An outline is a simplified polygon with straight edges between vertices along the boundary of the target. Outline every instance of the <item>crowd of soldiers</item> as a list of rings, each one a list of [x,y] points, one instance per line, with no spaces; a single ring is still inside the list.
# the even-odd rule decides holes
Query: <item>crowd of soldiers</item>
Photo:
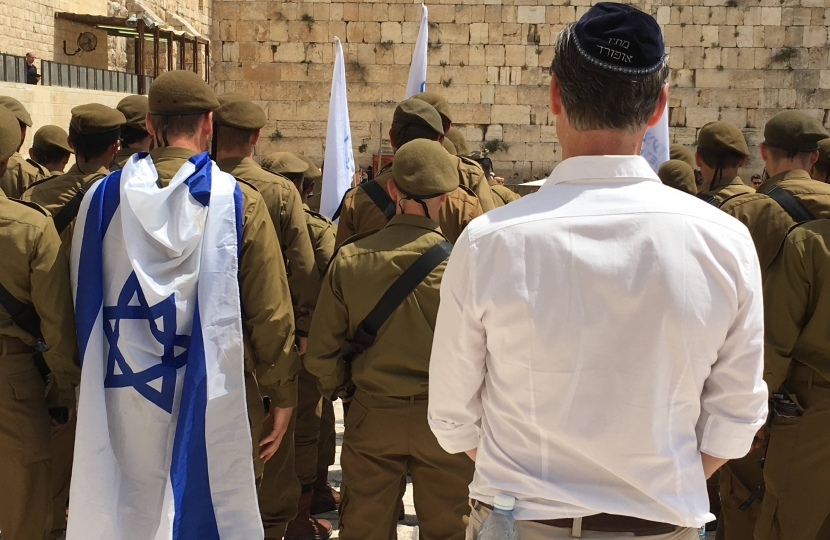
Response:
[[[154,81],[147,96],[129,96],[115,108],[94,103],[73,108],[69,127],[43,126],[35,133],[28,161],[18,153],[32,121],[21,102],[0,96],[0,237],[0,378],[0,451],[0,530],[6,540],[27,540],[60,536],[65,528],[74,438],[74,389],[80,379],[68,266],[75,217],[88,187],[139,154],[149,152],[163,188],[198,148],[210,151],[219,168],[238,179],[245,199],[239,277],[246,345],[246,386],[260,508],[266,539],[326,539],[332,524],[313,516],[339,508],[341,539],[392,539],[408,474],[412,479],[420,528],[424,538],[463,538],[468,514],[467,490],[475,464],[464,455],[447,455],[429,430],[426,413],[430,346],[448,249],[472,219],[518,198],[495,178],[488,156],[470,151],[444,97],[427,91],[397,105],[389,135],[396,159],[372,180],[348,190],[333,221],[309,209],[308,198],[321,185],[322,171],[306,156],[279,151],[255,161],[255,149],[267,117],[261,108],[241,93],[215,94],[198,75],[171,71]],[[818,121],[799,111],[786,111],[769,120],[761,150],[768,176],[755,190],[738,176],[750,152],[740,129],[720,121],[701,129],[694,157],[685,147],[675,147],[659,175],[666,184],[695,195],[745,223],[756,244],[766,285],[767,381],[776,396],[767,436],[745,459],[732,461],[719,472],[719,540],[830,538],[828,483],[830,387],[830,293],[823,287],[830,276],[830,137]],[[333,399],[340,398],[348,410],[342,457],[343,483],[340,494],[326,480],[335,455]],[[403,287],[402,277],[411,267],[422,267],[419,279]],[[403,288],[402,298],[392,304],[385,293]],[[72,153],[75,164],[64,172]]]

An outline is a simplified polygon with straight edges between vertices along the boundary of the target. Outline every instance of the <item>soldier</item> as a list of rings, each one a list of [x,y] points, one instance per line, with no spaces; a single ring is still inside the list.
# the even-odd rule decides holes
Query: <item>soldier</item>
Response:
[[[819,142],[819,158],[814,165],[810,176],[815,180],[830,184],[830,138],[828,138]]]
[[[4,428],[0,430],[0,529],[5,540],[38,540],[48,538],[52,525],[52,509],[50,437],[50,413],[54,428],[60,415],[64,423],[75,406],[73,387],[78,385],[80,378],[68,263],[60,245],[60,241],[49,214],[36,205],[9,199],[0,192],[0,251],[3,255],[0,265],[0,358],[0,414]],[[7,110],[0,107],[0,173],[5,172],[8,159],[18,150],[20,129],[17,118]],[[43,376],[50,371],[48,398]]]
[[[20,137],[18,147],[10,158],[6,171],[0,179],[0,188],[9,198],[20,198],[22,193],[32,184],[42,178],[40,172],[26,161],[19,152],[26,137],[27,128],[32,127],[32,119],[25,107],[17,100],[8,96],[0,96],[0,104],[13,113],[18,120]]]
[[[498,205],[489,189],[488,178],[481,173],[480,169],[474,161],[465,157],[469,152],[464,136],[457,128],[453,130],[450,110],[447,100],[438,94],[431,92],[424,92],[411,97],[425,101],[434,107],[438,112],[441,118],[445,136],[449,139],[456,151],[457,155],[463,164],[459,168],[465,172],[460,178],[460,184],[472,190],[479,199],[484,213],[498,206]]]
[[[830,185],[813,180],[809,173],[819,156],[819,141],[828,137],[828,133],[818,121],[802,112],[791,110],[777,114],[766,124],[764,132],[765,139],[760,148],[769,178],[760,186],[757,193],[739,196],[721,205],[721,209],[742,221],[749,229],[757,248],[762,270],[767,268],[782,244],[787,232],[795,223],[830,216]]]
[[[343,480],[339,535],[343,540],[387,540],[395,535],[400,491],[405,484],[407,471],[411,474],[420,529],[424,538],[464,539],[468,489],[475,466],[465,455],[450,455],[440,448],[427,423],[427,398],[430,349],[439,299],[439,288],[450,247],[435,221],[446,198],[458,185],[457,166],[438,142],[418,139],[403,145],[395,156],[392,180],[386,185],[395,201],[396,214],[383,230],[341,246],[325,275],[304,364],[318,378],[321,394],[328,396],[351,382],[356,388],[346,421],[342,458]],[[354,355],[341,355],[341,344],[347,340]],[[393,290],[398,301],[387,301]]]
[[[830,411],[830,302],[830,220],[820,219],[798,225],[792,229],[768,272],[764,288],[764,306],[766,314],[765,349],[765,380],[774,399],[774,410],[768,436],[769,443],[764,468],[766,490],[754,536],[756,540],[814,540],[830,538],[830,431],[827,424]]]
[[[310,322],[310,317],[316,297],[305,289],[311,285],[310,277],[314,268],[314,255],[306,226],[299,194],[289,180],[262,169],[252,158],[255,146],[266,120],[264,111],[242,94],[227,93],[219,96],[220,107],[215,110],[214,121],[217,129],[214,135],[215,157],[220,169],[249,184],[260,192],[271,217],[272,227],[276,232],[288,273],[292,304],[295,308],[295,320],[299,349],[294,351],[294,355],[304,353]],[[298,498],[302,503],[300,486],[295,471],[294,434],[296,418],[294,414],[283,443],[272,460],[267,464],[259,492],[260,507],[267,538],[281,538],[286,532],[286,528],[298,512]],[[332,526],[324,520],[315,520],[309,516],[303,524],[317,537],[328,538]]]
[[[696,184],[699,189],[703,183],[703,177],[698,169],[697,171],[695,159],[691,151],[683,145],[678,143],[674,143],[670,145],[670,160],[681,160],[688,164],[694,171]]]
[[[138,95],[132,95],[121,100],[116,108],[125,116],[126,122],[122,127],[120,136],[121,146],[116,155],[111,170],[122,169],[132,155],[141,152],[149,152],[152,148],[152,138],[147,131],[146,124],[146,115],[149,111],[148,100],[146,96]]]
[[[785,111],[774,116],[765,127],[761,153],[770,177],[758,189],[757,193],[742,194],[725,201],[719,208],[742,221],[748,228],[756,246],[764,280],[768,268],[786,237],[788,230],[797,223],[823,217],[830,217],[830,186],[811,179],[809,173],[818,158],[820,140],[827,138],[828,134],[818,121],[799,111]],[[718,540],[752,540],[761,509],[763,494],[763,471],[759,464],[765,452],[760,440],[745,458],[730,461],[719,470],[722,511],[718,523]],[[767,320],[767,327],[775,322]]]
[[[55,226],[61,236],[66,254],[70,251],[75,218],[86,190],[96,181],[106,176],[119,147],[119,137],[121,125],[125,122],[124,115],[117,110],[101,104],[93,103],[73,108],[69,132],[70,145],[76,151],[76,162],[67,173],[38,181],[24,192],[22,199],[36,203],[48,210],[55,220]]]
[[[498,206],[503,206],[521,198],[517,193],[504,186],[504,178],[495,176],[493,171],[492,160],[485,155],[483,157],[480,152],[473,152],[469,157],[480,165],[485,172],[494,200]]]
[[[394,202],[386,189],[391,176],[391,166],[387,166],[379,172],[375,180],[347,191],[341,204],[340,217],[337,232],[337,245],[341,245],[346,239],[353,235],[383,228],[395,212]],[[442,142],[444,135],[441,118],[435,108],[420,99],[412,98],[403,102],[396,108],[390,133],[390,142],[395,149],[412,140],[422,138]],[[451,242],[455,241],[469,222],[483,213],[481,202],[471,190],[462,184],[450,194],[438,217],[442,232]],[[457,168],[460,179],[469,176],[470,167],[457,157],[451,157]],[[475,170],[483,172],[476,163]]]
[[[732,197],[744,194],[755,193],[754,189],[746,185],[738,175],[738,169],[743,166],[749,153],[745,139],[741,131],[729,123],[719,121],[706,124],[701,130],[698,136],[697,151],[695,158],[704,180],[698,191],[697,197],[719,208],[724,201]]]
[[[694,171],[685,161],[674,159],[665,162],[660,167],[658,171],[658,176],[663,184],[683,192],[693,195],[697,195],[697,189]]]
[[[328,467],[334,460],[334,413],[331,401],[322,397],[317,387],[317,380],[303,368],[299,375],[298,405],[295,432],[296,473],[302,485],[302,493],[298,507],[298,517],[288,525],[286,540],[308,536],[303,527],[310,515],[336,510],[340,500],[339,495],[328,483]],[[314,181],[305,179],[305,173],[309,172],[309,178],[315,178],[319,173],[315,165],[294,154],[286,152],[275,152],[265,158],[262,163],[264,169],[286,177],[293,182],[302,197],[308,231],[315,251],[315,271],[313,278],[317,284],[315,291],[318,295],[321,282],[321,273],[326,267],[335,249],[336,226],[331,220],[309,209],[306,202],[315,185]]]
[[[68,134],[63,128],[53,125],[46,125],[37,130],[33,137],[33,143],[29,151],[30,158],[26,161],[38,170],[40,175],[45,178],[62,174],[70,158],[74,152],[68,142]]]

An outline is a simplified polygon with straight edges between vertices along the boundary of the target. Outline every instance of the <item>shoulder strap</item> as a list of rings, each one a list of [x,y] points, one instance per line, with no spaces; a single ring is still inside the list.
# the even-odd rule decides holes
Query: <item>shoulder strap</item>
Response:
[[[372,200],[383,213],[388,221],[395,215],[396,211],[394,202],[385,190],[374,180],[358,185]]]
[[[774,199],[796,223],[800,223],[814,220],[815,218],[810,211],[805,208],[801,202],[796,199],[793,195],[776,184],[765,190],[762,193]]]
[[[54,224],[59,235],[63,232],[76,217],[80,208],[84,196],[86,192],[82,187],[75,194],[54,216]]]
[[[34,337],[40,338],[41,334],[40,327],[41,320],[33,306],[20,301],[15,297],[0,283],[0,303],[11,317],[15,325],[16,325]]]
[[[711,195],[704,193],[699,193],[695,196],[699,199],[704,201],[708,203],[716,208],[720,208],[721,204],[718,199]]]
[[[341,354],[349,361],[372,345],[379,330],[389,317],[433,270],[450,255],[453,245],[446,241],[442,241],[427,250],[391,285],[365,319],[359,324],[354,337]]]

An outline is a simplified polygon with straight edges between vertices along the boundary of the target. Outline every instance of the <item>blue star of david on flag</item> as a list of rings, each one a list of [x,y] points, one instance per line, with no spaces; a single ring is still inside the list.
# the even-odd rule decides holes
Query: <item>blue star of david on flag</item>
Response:
[[[134,271],[126,281],[118,297],[117,306],[103,306],[104,331],[109,345],[107,368],[104,384],[104,388],[133,388],[143,397],[168,413],[172,413],[176,384],[177,370],[186,364],[190,339],[188,335],[177,335],[176,330],[176,308],[173,294],[153,306],[149,306]],[[152,337],[162,345],[163,352],[159,359],[159,363],[141,371],[135,371],[129,364],[118,345],[121,335],[121,323],[125,320],[147,321]],[[159,389],[149,384],[160,380]],[[146,333],[138,337],[145,340]]]

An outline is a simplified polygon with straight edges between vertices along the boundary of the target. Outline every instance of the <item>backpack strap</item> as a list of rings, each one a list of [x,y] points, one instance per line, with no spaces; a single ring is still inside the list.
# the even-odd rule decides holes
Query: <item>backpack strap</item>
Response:
[[[704,193],[699,193],[695,196],[699,199],[704,201],[708,203],[716,208],[720,208],[721,204],[718,199],[711,195]]]
[[[379,330],[392,314],[417,287],[438,265],[449,257],[453,245],[446,241],[441,241],[428,249],[411,265],[407,268],[389,288],[371,311],[358,326],[354,336],[347,346],[341,351],[341,355],[349,366],[355,356],[372,346]]]
[[[54,216],[54,224],[59,236],[77,216],[84,196],[87,192],[81,187],[75,194]]]
[[[796,223],[801,223],[816,220],[810,211],[805,208],[802,203],[791,194],[776,184],[765,190],[761,193],[770,197],[778,203]]]
[[[22,302],[15,297],[0,283],[0,304],[8,313],[11,317],[14,324],[37,339],[42,342],[35,349],[35,353],[33,356],[35,366],[45,383],[47,384],[51,371],[44,359],[42,353],[46,348],[42,341],[41,329],[40,328],[41,320],[33,305]]]
[[[396,213],[395,203],[384,189],[374,180],[359,185],[359,189],[362,189],[370,198],[385,216],[387,220],[390,220]]]

